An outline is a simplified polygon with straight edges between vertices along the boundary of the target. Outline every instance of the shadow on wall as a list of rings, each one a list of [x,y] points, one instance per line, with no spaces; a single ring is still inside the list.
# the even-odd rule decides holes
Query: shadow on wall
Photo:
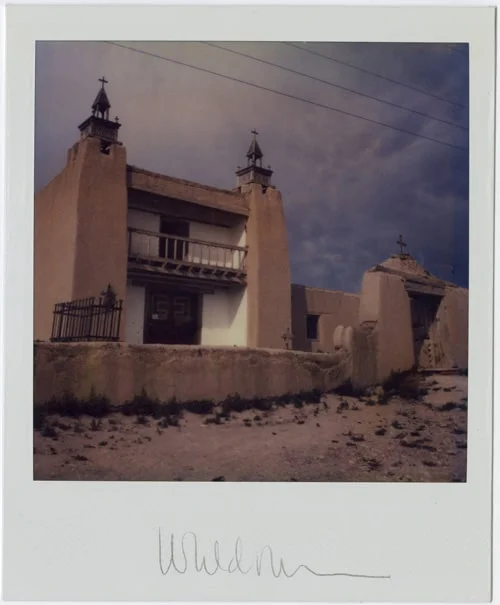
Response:
[[[291,290],[292,332],[293,336],[292,347],[295,350],[310,352],[312,351],[311,341],[307,337],[306,319],[307,315],[306,286],[300,285],[292,284]]]
[[[438,311],[440,306],[443,301],[442,297],[426,295],[410,296],[410,303],[414,349],[415,362],[419,367],[424,368],[441,367],[445,362],[443,348],[438,327]]]

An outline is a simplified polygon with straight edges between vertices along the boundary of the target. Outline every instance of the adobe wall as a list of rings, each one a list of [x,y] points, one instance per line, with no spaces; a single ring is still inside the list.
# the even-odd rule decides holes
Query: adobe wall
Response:
[[[78,146],[76,160],[81,162],[81,168],[78,198],[78,212],[77,245],[74,271],[73,300],[98,295],[111,283],[119,299],[125,299],[127,283],[127,198],[126,175],[126,149],[119,145],[111,145],[109,155],[101,153],[99,139],[90,137],[81,141]],[[121,321],[123,338],[125,322]]]
[[[444,325],[448,355],[450,359],[451,364],[463,369],[468,368],[468,290],[463,288],[455,287],[447,287],[445,293],[442,304],[442,321]]]
[[[238,193],[180,179],[175,178],[165,175],[155,173],[132,166],[127,167],[127,181],[130,188],[179,200],[183,200],[201,205],[247,216],[248,212],[248,205],[242,196]]]
[[[247,264],[247,314],[248,346],[278,349],[286,348],[282,335],[291,329],[291,283],[287,232],[281,194],[275,189],[269,186],[264,193],[262,185],[252,184],[241,188],[250,210],[247,224],[246,242],[248,247]]]
[[[375,385],[378,381],[377,373],[377,336],[374,330],[357,327],[338,325],[335,329],[334,335],[332,341],[335,352],[341,352],[348,357],[348,371],[350,378],[350,382],[355,389],[364,389],[369,386]]]
[[[404,285],[404,281],[401,277],[382,272],[366,272],[363,278],[361,291],[359,317],[359,326],[367,332],[373,331],[373,345],[376,357],[376,367],[377,381],[383,381],[390,376],[391,372],[399,372],[411,369],[415,365],[410,301]]]
[[[66,166],[63,171],[35,196],[34,205],[34,339],[47,340],[51,337],[54,303],[71,300],[73,292],[73,281],[76,246],[77,220],[77,200],[80,166],[77,162],[71,161]]]
[[[360,295],[337,291],[333,291],[292,284],[291,289],[293,348],[297,350],[317,352],[333,352],[334,348],[333,341],[333,336],[335,329],[338,325],[349,325],[354,326],[358,325],[359,305]],[[308,314],[319,315],[318,326],[318,340],[307,340],[306,318]]]
[[[54,304],[99,295],[111,283],[119,298],[124,299],[126,292],[127,260],[127,228],[126,154],[124,147],[112,144],[109,155],[101,154],[99,139],[90,137],[79,141],[68,151],[66,167],[35,198],[34,301],[35,339],[43,340],[50,339],[51,333]],[[126,324],[122,321],[122,330]]]
[[[108,396],[113,404],[120,405],[145,389],[148,395],[165,400],[175,396],[180,402],[201,399],[224,400],[228,395],[238,393],[243,398],[269,397],[315,389],[328,390],[338,387],[348,379],[349,366],[344,352],[340,351],[332,355],[326,355],[289,351],[220,347],[149,345],[135,346],[122,343],[37,343],[35,347],[35,371],[34,382],[35,404],[40,404],[54,396],[59,397],[68,392],[83,398],[88,397],[92,389]]]

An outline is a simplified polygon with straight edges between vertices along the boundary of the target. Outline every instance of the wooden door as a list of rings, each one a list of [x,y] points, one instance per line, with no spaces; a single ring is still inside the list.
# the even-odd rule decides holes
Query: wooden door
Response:
[[[199,325],[198,309],[199,305],[199,295],[190,293],[151,291],[148,295],[144,340],[145,344],[197,344]]]

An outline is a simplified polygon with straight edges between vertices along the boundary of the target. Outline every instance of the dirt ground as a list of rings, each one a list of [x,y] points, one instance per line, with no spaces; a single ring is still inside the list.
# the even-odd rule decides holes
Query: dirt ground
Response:
[[[34,476],[35,480],[220,481],[315,481],[367,482],[380,481],[449,482],[466,480],[467,437],[467,376],[433,374],[422,378],[422,386],[429,391],[420,401],[412,401],[393,396],[385,405],[372,396],[352,397],[329,394],[323,396],[321,404],[308,404],[299,408],[291,404],[264,412],[250,410],[232,414],[230,419],[220,424],[205,424],[206,416],[185,412],[178,427],[161,428],[158,420],[115,413],[99,420],[84,416],[78,419],[52,415],[48,420],[52,431],[34,431]]]

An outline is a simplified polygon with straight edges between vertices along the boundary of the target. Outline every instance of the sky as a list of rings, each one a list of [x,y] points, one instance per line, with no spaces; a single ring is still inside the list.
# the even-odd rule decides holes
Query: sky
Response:
[[[363,272],[400,250],[396,243],[401,233],[410,253],[436,276],[468,288],[469,153],[468,138],[469,61],[467,45],[395,43],[127,42],[37,42],[36,54],[35,123],[35,192],[47,184],[64,166],[67,149],[79,139],[78,124],[86,118],[100,86],[98,79],[105,75],[113,120],[117,115],[122,125],[118,136],[126,147],[128,163],[148,170],[225,189],[236,186],[235,170],[242,165],[255,128],[266,164],[274,170],[272,182],[282,193],[288,232],[292,282],[314,287],[359,292]]]

